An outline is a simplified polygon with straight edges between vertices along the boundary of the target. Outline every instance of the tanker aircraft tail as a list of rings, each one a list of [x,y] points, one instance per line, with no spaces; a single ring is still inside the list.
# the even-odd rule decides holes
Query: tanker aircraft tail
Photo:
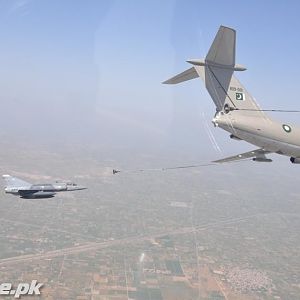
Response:
[[[266,156],[272,153],[288,156],[293,164],[300,164],[300,127],[292,126],[286,123],[282,123],[271,118],[265,113],[266,111],[289,112],[295,112],[300,113],[300,110],[262,110],[258,105],[254,99],[234,75],[234,71],[243,71],[247,69],[240,65],[236,64],[236,30],[221,25],[215,38],[204,60],[194,59],[186,61],[194,66],[177,75],[163,82],[165,84],[175,84],[190,80],[199,77],[203,80],[204,84],[216,107],[216,112],[212,120],[214,125],[228,132],[231,139],[242,141],[243,140],[251,144],[257,146],[255,150],[216,160],[210,163],[163,168],[150,170],[169,170],[211,166],[217,163],[228,163],[241,160],[252,160],[258,162],[271,162],[272,160]],[[113,175],[122,172],[119,170],[113,170]],[[132,172],[145,171],[146,169],[132,170]]]
[[[256,115],[261,117],[266,115],[261,110],[253,98],[233,74],[236,71],[244,71],[246,68],[235,63],[236,43],[236,32],[234,29],[223,26],[221,26],[218,31],[216,36],[204,60],[194,59],[186,61],[194,66],[162,83],[167,84],[175,84],[199,77],[204,81],[207,90],[215,104],[217,111],[228,110],[243,110],[252,111],[251,116]]]

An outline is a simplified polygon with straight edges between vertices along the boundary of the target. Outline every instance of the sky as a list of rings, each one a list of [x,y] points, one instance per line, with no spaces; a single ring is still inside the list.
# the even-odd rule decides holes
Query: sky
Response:
[[[227,154],[235,154],[239,149],[250,150],[251,146],[229,140],[227,133],[213,128],[211,122],[215,109],[213,103],[200,80],[189,81],[181,85],[165,86],[161,82],[190,67],[185,61],[191,58],[201,58],[205,56],[220,25],[230,26],[237,30],[237,63],[244,65],[249,69],[236,75],[256,99],[262,108],[300,110],[300,102],[297,89],[300,76],[299,65],[300,42],[298,38],[300,26],[300,3],[296,1],[203,1],[196,0],[180,1],[135,1],[23,0],[0,0],[0,97],[2,107],[0,111],[0,136],[15,141],[21,140],[56,148],[65,147],[100,148],[117,151],[142,153],[153,152],[157,154],[172,151],[191,160],[202,157],[212,159]],[[300,123],[299,114],[276,114],[276,118],[295,123]],[[212,136],[217,142],[221,151],[211,143]]]

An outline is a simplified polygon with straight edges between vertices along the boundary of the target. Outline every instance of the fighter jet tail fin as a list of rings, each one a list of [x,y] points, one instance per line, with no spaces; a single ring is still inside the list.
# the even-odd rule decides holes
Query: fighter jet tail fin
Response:
[[[195,59],[186,61],[194,66],[164,82],[166,84],[175,84],[195,78],[200,77],[204,82],[207,90],[215,104],[217,111],[221,111],[225,108],[239,109],[251,112],[252,115],[263,115],[263,114],[251,95],[246,90],[233,74],[236,71],[244,71],[246,68],[235,63],[236,43],[236,31],[233,29],[221,25],[210,48],[204,60]]]
[[[6,182],[6,186],[9,187],[27,187],[31,186],[31,184],[18,178],[10,176],[11,175],[4,175],[2,176]]]

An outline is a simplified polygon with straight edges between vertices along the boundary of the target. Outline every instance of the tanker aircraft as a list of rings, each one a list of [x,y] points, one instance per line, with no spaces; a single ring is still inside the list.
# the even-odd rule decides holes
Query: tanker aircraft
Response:
[[[290,157],[290,161],[296,164],[300,164],[300,128],[291,125],[287,123],[282,123],[273,119],[266,114],[266,110],[261,109],[250,94],[234,75],[234,71],[243,71],[247,69],[241,65],[235,63],[236,44],[236,31],[230,27],[220,26],[215,38],[204,60],[196,59],[186,61],[194,66],[164,82],[164,84],[175,84],[199,77],[204,81],[206,89],[210,95],[216,107],[216,112],[212,121],[215,127],[219,127],[230,133],[230,138],[237,140],[243,140],[258,147],[256,150],[213,161],[215,163],[225,163],[238,160],[249,159],[259,162],[271,162],[272,160],[265,155],[275,153]]]

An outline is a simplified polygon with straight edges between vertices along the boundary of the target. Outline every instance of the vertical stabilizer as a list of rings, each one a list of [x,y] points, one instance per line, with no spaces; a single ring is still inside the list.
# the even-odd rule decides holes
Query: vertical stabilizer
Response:
[[[10,176],[11,175],[4,175],[2,176],[6,183],[6,187],[27,187],[31,186],[31,184],[18,178]]]
[[[220,27],[210,48],[204,61],[208,64],[214,64],[234,68],[235,64],[236,32],[234,29],[223,26]]]

